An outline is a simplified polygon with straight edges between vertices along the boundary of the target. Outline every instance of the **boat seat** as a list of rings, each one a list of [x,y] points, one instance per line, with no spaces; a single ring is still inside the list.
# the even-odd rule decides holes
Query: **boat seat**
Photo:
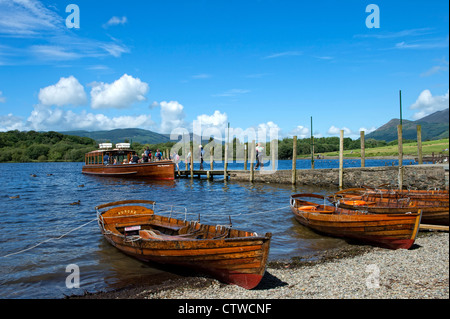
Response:
[[[157,230],[153,229],[149,230],[143,230],[139,231],[139,236],[143,239],[152,239],[168,241],[185,240],[187,241],[194,240],[196,239],[183,236],[177,236],[167,235],[163,234]]]
[[[187,226],[183,225],[173,225],[166,223],[161,222],[153,220],[149,223],[154,226],[155,226],[169,229],[174,231],[178,231],[183,228]]]

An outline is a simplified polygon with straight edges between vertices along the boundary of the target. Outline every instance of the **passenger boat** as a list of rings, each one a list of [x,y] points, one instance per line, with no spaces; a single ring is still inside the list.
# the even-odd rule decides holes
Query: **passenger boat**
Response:
[[[135,151],[131,149],[129,143],[117,143],[113,149],[112,143],[103,143],[99,145],[99,149],[85,154],[85,162],[82,168],[82,174],[105,176],[137,178],[144,178],[154,180],[173,180],[175,177],[175,163],[169,160],[164,160],[152,162],[142,162],[132,159],[138,157]],[[104,159],[106,155],[107,160]]]
[[[449,225],[449,202],[448,197],[442,197],[439,199],[434,198],[431,199],[419,197],[409,197],[407,196],[401,197],[379,196],[381,194],[367,193],[360,195],[342,192],[327,197],[336,206],[348,209],[359,209],[367,211],[371,213],[386,214],[394,214],[412,212],[417,212],[419,209],[422,210],[422,221],[424,224],[439,225]]]
[[[146,200],[125,200],[101,205],[96,207],[99,226],[106,240],[121,251],[140,260],[154,263],[187,267],[196,271],[209,274],[215,278],[226,283],[233,284],[249,289],[256,287],[264,275],[268,256],[271,237],[271,232],[262,235],[252,232],[238,230],[227,226],[202,224],[198,221],[187,221],[187,211],[175,206],[167,206]],[[184,219],[178,219],[171,216],[175,214],[184,215]],[[156,206],[161,207],[161,212],[155,213]]]
[[[413,244],[418,232],[421,219],[421,212],[414,212],[406,214],[373,214],[362,211],[339,208],[333,206],[306,201],[304,198],[317,198],[325,201],[325,197],[317,194],[298,194],[290,196],[290,206],[296,220],[301,224],[312,229],[317,232],[336,237],[341,237],[347,239],[351,239],[390,249],[409,249]]]

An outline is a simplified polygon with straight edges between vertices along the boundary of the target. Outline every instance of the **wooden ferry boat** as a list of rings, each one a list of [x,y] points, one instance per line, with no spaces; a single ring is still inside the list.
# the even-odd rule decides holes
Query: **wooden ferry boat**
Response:
[[[105,238],[114,246],[123,252],[138,259],[148,262],[187,267],[193,270],[209,274],[226,283],[238,285],[247,289],[251,289],[257,286],[264,274],[270,246],[271,232],[262,236],[252,232],[243,231],[220,225],[216,226],[203,224],[197,221],[186,221],[186,210],[184,220],[171,217],[175,212],[173,205],[170,209],[168,217],[154,213],[156,205],[155,201],[141,200],[127,200],[104,204],[96,207],[99,226]]]
[[[323,196],[312,194],[297,194],[290,197],[290,207],[296,219],[299,223],[320,233],[342,238],[355,240],[390,249],[409,249],[413,244],[417,235],[422,215],[420,211],[408,214],[372,214],[362,211],[339,208],[329,205],[319,204],[304,200],[304,198],[311,197],[326,200]]]
[[[435,198],[419,197],[413,197],[411,198],[407,196],[402,197],[380,196],[380,194],[368,193],[361,195],[352,194],[343,192],[334,194],[327,198],[336,206],[348,209],[359,209],[367,211],[371,213],[384,214],[396,214],[401,213],[416,212],[420,209],[422,212],[422,222],[425,224],[449,226],[449,202],[448,197]]]
[[[137,160],[137,155],[135,151],[130,148],[130,143],[117,143],[114,149],[111,143],[104,143],[100,145],[99,149],[85,154],[85,164],[82,168],[82,173],[92,175],[137,178],[143,178],[155,180],[173,180],[175,177],[175,164],[169,160],[164,160],[153,162],[141,162]]]

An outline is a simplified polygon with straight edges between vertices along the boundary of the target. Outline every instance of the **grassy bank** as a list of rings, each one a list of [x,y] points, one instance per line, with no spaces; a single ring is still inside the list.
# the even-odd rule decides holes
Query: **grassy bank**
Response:
[[[449,155],[449,138],[443,139],[430,141],[426,141],[422,142],[422,150],[423,156],[430,156],[434,153],[436,155],[442,154]],[[398,145],[388,145],[390,146],[385,146],[373,148],[365,148],[365,157],[381,157],[398,156]],[[417,142],[410,143],[403,143],[403,155],[417,157],[418,153]],[[354,149],[352,150],[344,150],[344,157],[361,157],[361,149]],[[339,152],[327,152],[320,155],[331,156],[339,156]]]

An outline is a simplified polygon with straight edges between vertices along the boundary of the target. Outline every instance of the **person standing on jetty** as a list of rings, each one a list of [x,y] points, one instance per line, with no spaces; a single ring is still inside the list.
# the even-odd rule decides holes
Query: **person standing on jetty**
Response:
[[[203,161],[204,151],[202,145],[199,145],[199,150],[200,148],[199,152],[200,160],[200,170],[201,170],[205,169],[203,167]]]
[[[174,152],[172,158],[172,159],[176,165],[177,170],[179,173],[179,162],[180,158],[177,152]]]
[[[264,147],[261,146],[261,143],[257,143],[256,150],[256,158],[257,164],[256,162],[255,170],[260,166],[262,170],[264,166],[263,159],[264,161],[263,155],[264,157]]]

